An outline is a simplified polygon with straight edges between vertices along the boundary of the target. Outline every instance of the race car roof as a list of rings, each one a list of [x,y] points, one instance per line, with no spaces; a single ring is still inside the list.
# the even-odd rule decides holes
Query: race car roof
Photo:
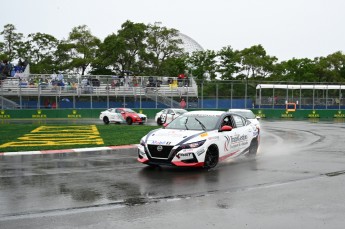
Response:
[[[222,111],[215,111],[203,110],[199,110],[197,111],[191,111],[185,114],[190,115],[202,115],[217,116],[221,115],[226,112]]]

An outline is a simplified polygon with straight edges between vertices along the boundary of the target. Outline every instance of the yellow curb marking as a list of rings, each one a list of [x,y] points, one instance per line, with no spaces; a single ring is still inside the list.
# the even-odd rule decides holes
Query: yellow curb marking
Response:
[[[0,145],[0,148],[13,147],[18,147],[41,146],[50,146],[73,145],[78,145],[93,144],[100,145],[104,144],[103,139],[101,138],[97,128],[95,125],[88,125],[84,126],[41,126],[37,128],[30,133],[18,138],[19,141],[10,142]]]

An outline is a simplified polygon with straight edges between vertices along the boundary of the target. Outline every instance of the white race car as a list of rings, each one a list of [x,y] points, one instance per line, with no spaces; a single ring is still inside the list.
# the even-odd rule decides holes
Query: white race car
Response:
[[[168,108],[169,109],[165,109],[159,112],[155,115],[155,121],[158,125],[162,125],[166,123],[169,123],[176,118],[181,115],[187,112],[189,112],[188,111],[184,109]]]
[[[126,124],[131,125],[134,123],[142,124],[146,123],[147,119],[147,115],[137,113],[131,109],[127,108],[111,108],[109,109],[101,112],[99,118],[101,120],[106,124],[113,123],[128,123]]]
[[[138,161],[151,166],[167,165],[197,167],[203,167],[207,169],[215,167],[220,161],[242,155],[255,156],[257,152],[259,144],[259,129],[253,124],[241,115],[233,114],[221,111],[191,111],[175,119],[163,128],[157,129],[150,132],[142,138],[138,147]]]
[[[259,123],[260,117],[255,115],[251,110],[247,109],[229,109],[228,112],[241,115],[248,119],[249,121],[258,126],[259,129],[260,127],[260,121]]]

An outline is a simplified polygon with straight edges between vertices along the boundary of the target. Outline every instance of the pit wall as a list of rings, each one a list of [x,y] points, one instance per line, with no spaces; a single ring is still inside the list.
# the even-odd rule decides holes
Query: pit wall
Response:
[[[43,109],[39,110],[35,109],[26,110],[0,110],[0,119],[78,119],[87,118],[94,119],[99,117],[100,112],[106,109]],[[251,109],[254,113],[264,119],[316,119],[332,119],[336,118],[345,119],[345,110],[304,110],[288,111],[284,109]],[[132,109],[140,113],[146,114],[149,119],[153,119],[156,113],[162,110],[161,108],[159,109]],[[222,109],[207,109],[210,110],[226,110]],[[189,109],[189,111],[196,110],[201,110],[199,109]]]

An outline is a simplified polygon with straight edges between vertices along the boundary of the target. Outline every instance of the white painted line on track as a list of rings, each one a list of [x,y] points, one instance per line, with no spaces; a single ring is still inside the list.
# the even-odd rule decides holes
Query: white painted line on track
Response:
[[[84,148],[70,149],[52,150],[32,151],[12,152],[0,152],[0,156],[18,156],[33,155],[50,154],[54,154],[73,153],[77,153],[99,151],[109,150],[124,149],[130,149],[137,148],[138,145],[137,144],[134,144],[130,145],[113,146],[105,147],[98,147]]]

